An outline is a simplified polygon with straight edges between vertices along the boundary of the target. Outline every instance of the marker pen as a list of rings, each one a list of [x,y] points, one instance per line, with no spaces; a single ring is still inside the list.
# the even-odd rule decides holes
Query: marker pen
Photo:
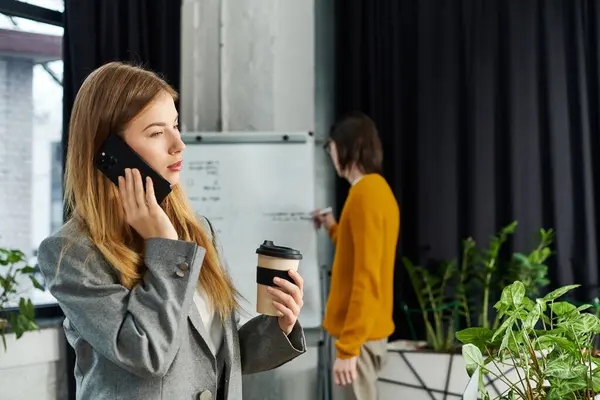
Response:
[[[320,210],[319,213],[321,215],[325,215],[331,213],[332,213],[332,207],[327,207],[325,208]]]

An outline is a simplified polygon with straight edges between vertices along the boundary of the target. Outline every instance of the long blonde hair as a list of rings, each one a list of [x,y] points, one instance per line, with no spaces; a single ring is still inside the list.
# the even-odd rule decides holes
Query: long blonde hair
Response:
[[[107,260],[119,272],[121,284],[130,290],[141,280],[146,270],[143,257],[144,241],[126,222],[117,187],[93,165],[93,157],[110,132],[121,135],[131,120],[161,94],[166,92],[176,99],[178,94],[163,80],[155,74],[141,68],[113,61],[93,71],[83,83],[75,99],[70,120],[65,176],[65,201],[74,218],[86,229],[91,240]],[[179,185],[174,185],[172,193],[160,204],[174,226],[181,240],[194,242],[206,249],[199,280],[206,292],[215,311],[225,318],[239,307],[236,298],[239,294],[225,271],[220,264],[217,251],[196,216]]]

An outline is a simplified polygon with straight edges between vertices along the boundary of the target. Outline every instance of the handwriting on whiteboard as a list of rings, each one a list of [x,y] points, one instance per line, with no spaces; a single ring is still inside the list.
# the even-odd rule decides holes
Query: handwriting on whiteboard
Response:
[[[293,222],[307,220],[312,220],[311,216],[307,212],[274,212],[262,213],[265,217],[273,222]]]
[[[205,171],[209,175],[219,176],[220,168],[220,160],[197,160],[189,162],[189,169],[196,171]]]
[[[196,161],[190,161],[188,168],[191,176],[186,181],[186,187],[193,188],[194,195],[189,196],[190,202],[207,203],[218,203],[221,201],[220,168],[220,161],[216,160],[198,160]]]

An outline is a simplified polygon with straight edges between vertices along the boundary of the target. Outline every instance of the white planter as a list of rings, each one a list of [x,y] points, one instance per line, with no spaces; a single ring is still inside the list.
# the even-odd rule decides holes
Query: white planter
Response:
[[[487,366],[489,370],[497,375],[502,377],[505,381],[513,383],[520,381],[519,374],[520,372],[522,378],[524,371],[520,368],[518,373],[514,366],[507,364],[500,364],[496,366],[492,365]],[[506,383],[490,374],[483,377],[488,392],[492,399],[497,398],[500,394],[505,392],[508,387]],[[478,391],[477,381],[479,374],[479,369],[478,369],[469,380],[466,388],[465,388],[463,400],[477,400],[481,398]],[[498,373],[502,370],[502,374]]]
[[[378,384],[379,396],[381,400],[394,399],[427,400],[442,400],[461,399],[469,381],[469,377],[466,371],[464,360],[461,353],[452,354],[442,353],[435,353],[428,350],[419,349],[424,343],[405,341],[391,342],[388,347],[388,361],[381,371]],[[492,397],[501,393],[505,389],[505,385],[489,376],[484,376],[484,381],[489,392]],[[514,372],[507,371],[508,376]]]
[[[429,400],[436,399],[460,399],[469,379],[461,353],[453,354],[435,353],[425,350],[420,350],[421,343],[406,341],[401,342],[391,342],[388,347],[388,361],[380,372],[378,385],[379,395],[381,400],[392,399]]]

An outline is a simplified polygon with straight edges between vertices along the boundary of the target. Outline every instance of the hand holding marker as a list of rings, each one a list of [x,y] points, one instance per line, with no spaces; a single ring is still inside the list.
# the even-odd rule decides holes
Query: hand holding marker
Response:
[[[313,218],[314,224],[316,229],[319,229],[322,225],[325,229],[329,230],[336,222],[333,216],[332,207],[325,207],[327,208],[316,210],[313,214]]]
[[[331,213],[332,213],[332,207],[326,207],[326,208],[319,210],[318,211],[319,215],[325,215]]]

